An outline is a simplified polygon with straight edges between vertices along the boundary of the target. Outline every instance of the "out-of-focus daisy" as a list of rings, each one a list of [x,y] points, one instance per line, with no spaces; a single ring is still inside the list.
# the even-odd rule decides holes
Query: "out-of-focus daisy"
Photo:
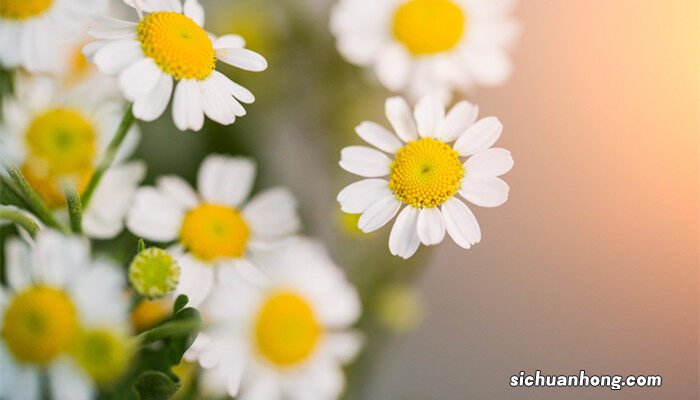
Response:
[[[127,226],[136,235],[157,242],[178,242],[171,250],[180,267],[180,277],[176,292],[188,296],[192,304],[197,305],[205,298],[218,276],[230,270],[241,274],[248,279],[259,280],[264,279],[248,258],[257,251],[271,246],[297,232],[301,226],[296,210],[296,200],[286,189],[279,188],[269,189],[255,196],[247,203],[255,178],[255,164],[248,158],[211,155],[204,160],[199,170],[197,180],[198,194],[183,180],[174,176],[160,177],[154,187],[143,187],[137,191],[133,206],[127,217]]]
[[[94,398],[97,385],[117,378],[127,366],[129,354],[126,338],[128,300],[122,296],[126,281],[120,270],[108,262],[91,260],[88,241],[80,238],[64,236],[52,231],[42,231],[33,247],[17,239],[9,239],[6,245],[6,270],[9,289],[0,288],[0,363],[2,370],[0,377],[0,399],[33,400],[42,398],[41,378],[46,372],[51,398],[79,400]]]
[[[500,86],[511,74],[512,67],[508,52],[518,35],[518,25],[509,17],[516,0],[341,0],[332,13],[331,28],[337,40],[337,48],[350,63],[373,67],[381,83],[391,91],[404,91],[414,98],[430,93],[440,92],[445,98],[454,88],[463,91],[473,86]]]
[[[55,61],[63,57],[60,53],[66,43],[84,30],[89,21],[88,16],[94,13],[103,13],[107,6],[107,0],[0,0],[0,65],[7,68],[23,67],[32,72],[55,72],[60,65]]]
[[[64,209],[66,204],[61,182],[67,180],[72,182],[80,193],[83,189],[118,127],[124,108],[123,101],[104,97],[104,92],[90,90],[86,87],[64,92],[54,79],[43,77],[30,77],[18,75],[15,97],[4,102],[4,118],[0,123],[0,154],[2,162],[17,165],[32,186],[49,206],[56,210]],[[83,228],[86,234],[95,238],[110,238],[116,236],[123,228],[123,220],[134,192],[145,173],[145,166],[139,162],[123,162],[136,148],[139,136],[137,128],[132,128],[117,156],[117,162],[104,175],[88,207],[83,213]]]
[[[204,10],[197,0],[185,0],[184,5],[178,0],[126,0],[127,4],[136,7],[142,17],[138,23],[103,17],[97,18],[97,25],[88,32],[99,40],[86,46],[84,51],[100,71],[108,75],[118,75],[119,87],[126,98],[134,103],[134,115],[138,118],[147,121],[155,120],[165,111],[173,91],[173,80],[177,81],[173,98],[173,120],[180,130],[200,130],[204,121],[204,115],[217,122],[225,125],[232,124],[236,118],[246,114],[241,102],[252,103],[255,99],[251,92],[215,70],[217,60],[248,71],[261,71],[267,68],[267,62],[261,55],[244,48],[245,42],[241,36],[233,35],[214,37],[202,28],[204,21]]]
[[[468,207],[457,197],[458,193],[473,204],[484,207],[496,207],[507,201],[509,186],[499,178],[513,167],[513,160],[508,150],[490,147],[501,137],[502,125],[496,117],[487,117],[477,121],[478,108],[465,101],[458,103],[445,115],[445,107],[436,96],[427,96],[419,101],[412,115],[406,102],[400,97],[389,98],[386,103],[386,115],[393,127],[395,134],[374,122],[364,122],[356,128],[357,135],[379,150],[363,146],[352,146],[342,149],[340,166],[347,171],[366,178],[348,186],[340,192],[337,198],[343,211],[355,214],[362,213],[357,225],[363,232],[371,232],[383,226],[399,213],[390,234],[389,247],[392,254],[406,259],[413,255],[421,243],[428,245],[440,244],[446,231],[458,245],[467,249],[481,240],[481,231],[476,219]],[[393,154],[393,161],[385,153]]]
[[[321,245],[306,239],[298,238],[258,259],[259,265],[270,279],[267,285],[260,286],[238,279],[221,280],[201,309],[212,329],[200,334],[186,356],[190,360],[197,360],[204,369],[201,382],[204,389],[213,394],[228,394],[242,400],[265,399],[269,400],[286,399],[334,399],[340,395],[345,384],[341,365],[351,360],[361,347],[361,337],[349,329],[360,315],[360,304],[355,289],[346,281],[341,269],[335,265]]]

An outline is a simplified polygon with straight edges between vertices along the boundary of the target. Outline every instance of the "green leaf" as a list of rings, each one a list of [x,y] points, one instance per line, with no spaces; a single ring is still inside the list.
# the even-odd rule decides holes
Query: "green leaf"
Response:
[[[161,372],[155,371],[144,371],[137,379],[133,387],[138,400],[166,400],[171,398],[177,391],[181,387],[181,383],[173,381],[169,376]]]
[[[188,301],[189,301],[187,296],[183,294],[179,295],[174,303],[173,311],[173,315],[179,311],[187,305]]]
[[[199,333],[197,329],[186,334],[177,336],[173,336],[165,340],[165,354],[172,366],[179,364],[184,354],[194,341]],[[201,317],[199,311],[191,307],[185,307],[176,312],[170,321],[187,321],[196,322],[201,324]]]

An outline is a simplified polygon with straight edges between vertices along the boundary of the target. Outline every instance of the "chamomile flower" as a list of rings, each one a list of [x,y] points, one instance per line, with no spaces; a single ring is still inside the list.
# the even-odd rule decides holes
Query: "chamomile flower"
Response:
[[[197,360],[203,369],[201,384],[208,393],[222,395],[226,393],[242,400],[264,399],[269,400],[293,399],[321,400],[338,398],[344,386],[343,364],[352,360],[361,347],[361,337],[350,329],[360,315],[360,305],[356,291],[346,280],[340,268],[335,265],[321,245],[308,239],[298,238],[258,259],[260,267],[270,279],[265,286],[253,285],[243,280],[233,279],[222,280],[202,307],[202,312],[211,329],[200,334],[185,357],[191,360]]]
[[[60,59],[63,46],[87,27],[89,14],[105,12],[108,0],[0,0],[0,65],[6,68],[13,68],[22,67],[32,72],[55,72],[59,65],[55,61]]]
[[[340,166],[348,172],[367,178],[349,185],[339,193],[337,198],[344,212],[361,215],[357,226],[366,233],[374,231],[385,225],[398,214],[389,238],[389,247],[392,254],[405,258],[412,256],[421,244],[433,245],[441,242],[447,232],[458,245],[467,249],[481,240],[481,230],[474,215],[457,194],[476,205],[484,207],[495,207],[505,203],[510,187],[498,177],[512,169],[513,160],[508,150],[490,147],[501,137],[502,125],[495,117],[487,117],[477,121],[478,108],[465,101],[458,103],[446,115],[444,106],[436,96],[427,96],[419,101],[412,115],[406,102],[400,96],[386,100],[386,114],[396,134],[373,122],[364,122],[356,128],[357,135],[379,150],[363,146],[352,146],[342,149]],[[385,153],[393,154],[392,160]]]
[[[417,98],[426,94],[439,92],[444,99],[454,89],[464,91],[474,86],[495,86],[503,84],[511,74],[512,67],[508,52],[517,37],[518,27],[509,15],[515,4],[515,0],[341,0],[332,12],[331,29],[336,37],[338,50],[349,62],[359,65],[373,67],[380,82],[391,91],[407,93],[411,98]]]
[[[117,129],[125,106],[122,100],[115,100],[101,91],[92,91],[85,87],[63,92],[57,81],[47,77],[18,75],[15,97],[4,102],[4,118],[0,123],[0,159],[5,163],[17,165],[32,186],[50,207],[60,213],[66,206],[61,183],[65,180],[71,181],[80,193],[87,184],[101,156]],[[139,162],[123,162],[137,147],[139,135],[137,128],[132,128],[117,156],[117,162],[105,174],[95,192],[91,202],[83,213],[83,230],[89,236],[95,238],[110,238],[116,236],[123,228],[123,220],[132,196],[145,173],[145,166]]]
[[[51,398],[80,400],[93,398],[99,385],[117,377],[125,370],[129,352],[125,341],[128,312],[128,299],[124,298],[125,279],[120,270],[111,263],[91,260],[88,241],[77,237],[70,237],[45,229],[39,234],[33,247],[16,238],[9,239],[6,245],[6,271],[9,288],[0,288],[0,363],[2,370],[0,377],[0,399],[33,400],[42,398],[41,380],[46,372]]]
[[[255,196],[247,202],[255,178],[255,164],[248,158],[211,155],[203,161],[197,176],[198,194],[183,180],[174,176],[160,177],[154,187],[143,187],[137,191],[133,206],[127,215],[127,226],[134,234],[149,240],[166,243],[177,241],[170,251],[181,268],[176,294],[186,294],[194,305],[200,304],[221,274],[231,270],[248,279],[259,281],[264,279],[248,257],[263,249],[274,246],[299,231],[300,221],[296,211],[296,200],[286,189],[278,188],[269,189]]]
[[[118,76],[118,84],[125,98],[134,103],[133,113],[137,118],[147,121],[155,120],[164,112],[170,100],[175,81],[172,112],[175,125],[181,130],[201,130],[205,115],[216,122],[227,125],[246,113],[241,103],[252,103],[255,99],[251,92],[215,70],[217,60],[248,71],[261,71],[267,68],[267,62],[261,55],[244,48],[245,42],[242,37],[235,35],[216,37],[203,30],[204,10],[197,0],[185,0],[184,5],[178,0],[126,0],[127,4],[134,6],[142,17],[137,23],[102,17],[96,20],[98,24],[88,32],[99,40],[85,47],[84,52],[103,74]]]

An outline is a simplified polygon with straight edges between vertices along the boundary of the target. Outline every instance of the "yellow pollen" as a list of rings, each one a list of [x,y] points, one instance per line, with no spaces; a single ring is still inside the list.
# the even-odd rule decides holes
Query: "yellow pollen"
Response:
[[[112,381],[122,375],[129,363],[130,350],[125,339],[107,330],[96,329],[92,330],[83,331],[78,334],[71,352],[74,358],[87,374],[100,384]]]
[[[432,138],[423,138],[408,143],[397,152],[391,165],[389,186],[399,200],[405,204],[418,208],[426,208],[437,207],[452,197],[459,189],[464,173],[463,165],[459,158],[458,153],[445,143]]]
[[[204,29],[198,25],[191,19],[179,13],[171,12],[154,12],[145,16],[138,26],[138,37],[145,55],[150,58],[165,72],[171,75],[176,79],[189,79],[204,80],[210,76],[215,67],[215,51],[211,40]]]
[[[0,0],[0,17],[9,19],[22,20],[40,15],[50,8],[54,0]]]
[[[17,295],[9,304],[4,317],[1,335],[10,351],[17,360],[21,362],[44,365],[69,348],[74,336],[78,329],[77,315],[73,304],[68,296],[61,290],[43,286],[38,286],[26,290]]]
[[[180,232],[180,241],[193,255],[202,260],[209,261],[221,258],[237,258],[243,256],[250,233],[250,229],[239,211],[231,207],[205,203],[189,211],[185,217]]]
[[[290,292],[277,292],[268,296],[259,312],[254,328],[255,343],[259,353],[263,358],[277,366],[282,368],[295,366],[309,357],[319,342],[322,331],[308,302],[300,296]]]
[[[467,18],[463,10],[452,0],[408,0],[399,7],[394,15],[393,26],[393,34],[413,55],[427,55],[452,50],[461,40],[465,31],[465,27]]]

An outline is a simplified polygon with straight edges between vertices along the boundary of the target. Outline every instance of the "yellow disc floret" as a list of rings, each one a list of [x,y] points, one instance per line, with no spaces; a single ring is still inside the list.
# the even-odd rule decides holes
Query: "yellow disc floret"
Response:
[[[239,211],[231,207],[221,205],[204,203],[186,213],[180,232],[180,239],[182,244],[194,255],[200,259],[207,261],[223,258],[240,258],[244,253],[250,233],[249,228]]]
[[[311,354],[318,344],[322,331],[308,302],[297,294],[289,292],[277,292],[268,296],[260,310],[254,328],[254,334],[256,347],[260,355],[268,361],[279,367],[291,367],[307,359]]]
[[[2,326],[2,338],[13,356],[20,362],[44,365],[69,348],[74,336],[78,329],[77,316],[75,308],[69,297],[61,290],[44,286],[38,286],[26,290],[18,294],[9,304],[5,314]]]
[[[120,376],[126,369],[128,365],[130,354],[130,350],[125,339],[112,332],[106,330],[97,329],[80,332],[77,336],[71,353],[74,358],[87,374],[98,383],[106,383],[112,381]]]
[[[465,30],[466,16],[463,10],[452,0],[409,0],[397,8],[393,21],[393,32],[395,37],[412,53],[416,55],[427,55],[452,50],[461,40]]]
[[[411,205],[417,208],[426,208],[437,207],[452,197],[459,189],[464,173],[464,169],[457,152],[445,143],[432,138],[423,138],[408,143],[397,152],[391,165],[389,186],[399,200],[405,204]]]
[[[0,17],[10,19],[21,20],[37,16],[42,14],[51,7],[53,0],[0,0]]]
[[[138,37],[145,55],[150,58],[165,72],[171,75],[176,79],[189,79],[204,80],[210,76],[215,67],[215,51],[211,40],[204,29],[198,25],[190,18],[179,13],[171,12],[154,12],[145,16],[138,26]]]

